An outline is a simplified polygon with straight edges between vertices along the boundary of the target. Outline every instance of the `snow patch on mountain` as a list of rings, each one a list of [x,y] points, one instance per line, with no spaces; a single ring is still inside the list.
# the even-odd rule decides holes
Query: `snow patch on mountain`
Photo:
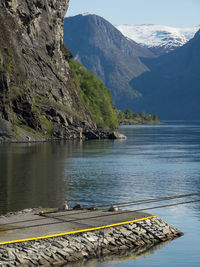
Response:
[[[138,43],[146,47],[151,48],[161,47],[165,49],[165,53],[175,49],[177,47],[179,47],[183,45],[192,38],[193,38],[195,33],[199,30],[200,26],[198,26],[190,28],[176,28],[167,26],[150,24],[145,24],[141,25],[120,25],[115,27],[122,33],[122,34],[128,38],[133,40]]]
[[[86,16],[93,15],[95,15],[88,12],[86,12],[79,15]]]
[[[78,15],[83,16],[87,16],[94,15],[94,16],[96,15],[88,12],[86,12],[84,13],[78,14]],[[77,15],[73,15],[69,16],[68,13],[68,11],[65,15],[66,18],[70,18],[71,17],[77,16]]]

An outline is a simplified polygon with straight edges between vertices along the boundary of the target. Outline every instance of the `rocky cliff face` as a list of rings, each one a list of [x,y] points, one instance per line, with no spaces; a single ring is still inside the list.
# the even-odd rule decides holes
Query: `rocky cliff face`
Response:
[[[71,53],[63,44],[63,26],[64,16],[68,6],[69,0],[0,0],[0,19],[1,23],[0,32],[0,140],[12,140],[29,141],[46,139],[51,138],[75,139],[83,136],[91,138],[96,138],[100,135],[93,121],[89,112],[82,101],[75,84],[68,62],[71,57]]]

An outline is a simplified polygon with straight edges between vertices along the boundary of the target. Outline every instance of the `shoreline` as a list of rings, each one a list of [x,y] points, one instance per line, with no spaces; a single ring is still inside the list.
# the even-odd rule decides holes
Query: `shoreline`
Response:
[[[0,140],[0,144],[28,144],[39,143],[64,142],[78,142],[82,141],[99,140],[109,140],[122,139],[126,139],[126,136],[117,131],[114,131],[110,133],[106,133],[103,137],[95,138],[85,138],[67,139],[56,138],[42,139],[34,139],[34,138],[27,140],[29,139],[18,139],[18,140],[14,138],[12,140],[12,138],[4,140]]]
[[[165,123],[161,121],[143,121],[145,122],[139,121],[124,121],[126,122],[121,122],[119,125],[119,126],[124,125],[161,125]]]

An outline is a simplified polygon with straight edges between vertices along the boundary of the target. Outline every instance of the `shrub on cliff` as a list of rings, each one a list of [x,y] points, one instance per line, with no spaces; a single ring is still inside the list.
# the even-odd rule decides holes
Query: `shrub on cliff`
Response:
[[[74,60],[70,60],[70,66],[76,81],[79,90],[82,98],[87,107],[90,111],[96,123],[99,128],[108,129],[114,129],[118,126],[118,122],[117,117],[114,110],[113,104],[111,101],[111,93],[107,89],[103,83],[97,78],[95,74],[89,71],[80,63]]]

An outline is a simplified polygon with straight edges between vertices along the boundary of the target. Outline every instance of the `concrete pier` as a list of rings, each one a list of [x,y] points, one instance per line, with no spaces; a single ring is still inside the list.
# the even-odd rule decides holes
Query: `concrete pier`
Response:
[[[0,217],[0,266],[50,266],[53,264],[60,264],[112,254],[124,250],[147,246],[153,246],[159,243],[176,238],[182,234],[180,231],[172,227],[157,217],[150,214],[130,211],[115,211],[115,212],[100,210],[91,211],[87,210],[72,210],[74,211],[54,212],[40,215],[35,212],[27,212],[17,213],[13,215]]]

